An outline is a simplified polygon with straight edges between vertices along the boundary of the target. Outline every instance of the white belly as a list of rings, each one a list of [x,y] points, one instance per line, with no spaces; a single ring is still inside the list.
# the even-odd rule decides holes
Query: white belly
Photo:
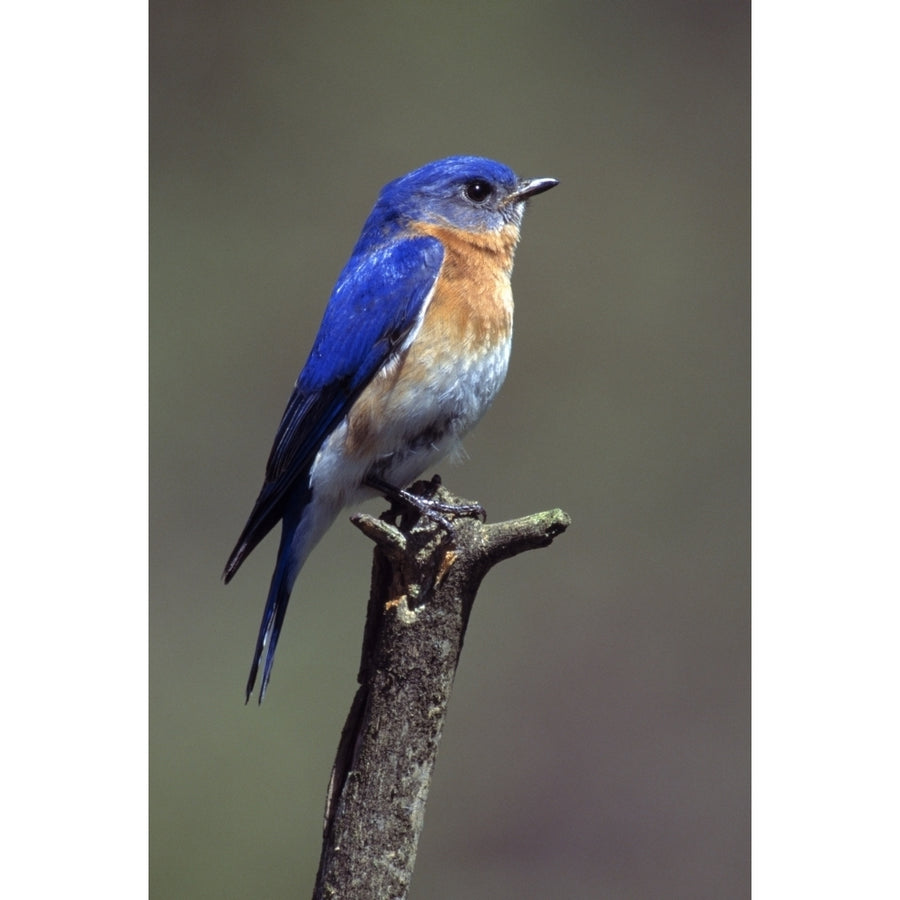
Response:
[[[417,357],[407,371],[389,369],[377,376],[358,399],[350,414],[325,441],[311,470],[310,481],[314,495],[328,494],[332,504],[341,507],[372,495],[372,491],[360,486],[370,472],[396,487],[406,486],[458,447],[462,437],[474,427],[487,410],[504,381],[509,361],[511,341],[507,340],[479,354],[457,355],[445,347],[427,358]],[[416,377],[420,371],[428,373],[426,378]]]

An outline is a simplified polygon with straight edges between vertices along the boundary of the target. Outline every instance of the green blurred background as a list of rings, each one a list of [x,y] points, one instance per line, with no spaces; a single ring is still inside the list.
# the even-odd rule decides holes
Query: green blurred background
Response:
[[[508,380],[492,411],[466,443],[470,461],[439,469],[451,491],[482,501],[494,521],[561,505],[575,523],[552,547],[503,563],[484,582],[471,622],[435,775],[411,896],[429,898],[749,897],[749,4],[741,2],[363,3],[156,2],[151,4],[151,772],[151,895],[155,898],[309,897],[318,860],[324,796],[336,743],[354,690],[368,585],[371,545],[342,517],[312,556],[298,582],[266,703],[244,707],[242,691],[274,557],[274,535],[259,548],[227,589],[219,573],[257,493],[271,439],[332,287],[382,183],[434,158],[462,152],[494,156],[525,176],[557,176],[562,184],[528,209],[514,276],[516,335]]]

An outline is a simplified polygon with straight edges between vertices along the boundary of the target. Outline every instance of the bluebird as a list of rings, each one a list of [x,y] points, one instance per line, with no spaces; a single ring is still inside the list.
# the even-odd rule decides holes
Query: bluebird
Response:
[[[263,653],[266,657],[258,698],[261,704],[271,677],[274,655],[293,585],[308,555],[344,507],[375,495],[421,503],[402,489],[454,449],[487,410],[505,379],[511,346],[513,307],[510,279],[526,200],[559,184],[554,178],[521,179],[497,161],[471,156],[454,156],[430,163],[385,185],[333,290],[311,352],[295,384],[272,446],[260,494],[224,570],[227,584],[256,545],[281,521],[281,540],[246,687],[246,701],[252,695]]]

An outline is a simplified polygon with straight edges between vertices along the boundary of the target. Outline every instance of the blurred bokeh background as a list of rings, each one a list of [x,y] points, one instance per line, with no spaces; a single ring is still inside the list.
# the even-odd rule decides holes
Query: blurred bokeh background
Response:
[[[318,859],[324,796],[336,744],[354,689],[368,586],[370,544],[342,517],[310,559],[297,584],[265,705],[244,707],[242,691],[274,557],[274,535],[256,551],[227,589],[219,574],[260,486],[271,439],[332,287],[382,183],[429,160],[458,152],[491,155],[525,176],[555,176],[562,184],[530,205],[514,274],[516,333],[508,380],[492,411],[466,443],[470,461],[439,469],[451,491],[482,501],[493,521],[561,505],[575,523],[552,547],[505,562],[485,580],[472,618],[433,783],[411,898],[733,898],[749,896],[749,41],[748,2],[360,3],[245,3],[156,0],[151,5],[151,772],[151,895],[155,898],[284,898],[311,895]]]

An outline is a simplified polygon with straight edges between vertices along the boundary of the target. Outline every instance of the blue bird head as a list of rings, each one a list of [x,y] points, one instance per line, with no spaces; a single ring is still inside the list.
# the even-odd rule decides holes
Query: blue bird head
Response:
[[[495,231],[507,225],[520,226],[526,199],[557,185],[557,180],[551,178],[519,179],[511,169],[497,161],[475,156],[454,156],[432,162],[389,183],[383,188],[362,233],[364,238],[391,232],[411,222],[423,222],[476,232]]]

